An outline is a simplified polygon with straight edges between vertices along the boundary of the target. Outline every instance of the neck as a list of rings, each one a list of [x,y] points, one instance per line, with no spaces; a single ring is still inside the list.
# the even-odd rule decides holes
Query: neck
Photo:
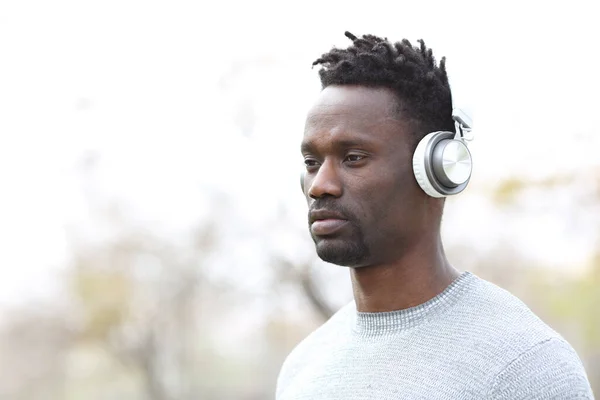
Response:
[[[424,240],[411,247],[411,249],[393,262],[350,269],[355,303],[359,312],[381,312],[399,310],[419,305],[431,299],[440,293],[461,274],[450,265],[446,258],[441,240],[438,233],[435,240]]]

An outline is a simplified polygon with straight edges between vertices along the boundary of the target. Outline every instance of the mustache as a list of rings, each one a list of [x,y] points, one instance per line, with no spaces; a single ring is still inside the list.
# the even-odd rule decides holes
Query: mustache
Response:
[[[308,218],[310,218],[310,213],[313,211],[327,211],[336,213],[341,215],[349,221],[353,221],[355,218],[354,214],[334,200],[333,201],[328,199],[324,200],[322,199],[318,199],[313,202],[309,208],[308,214]]]

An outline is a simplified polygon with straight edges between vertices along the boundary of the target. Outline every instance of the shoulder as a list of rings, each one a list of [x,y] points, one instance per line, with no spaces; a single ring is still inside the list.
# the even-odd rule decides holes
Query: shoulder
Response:
[[[299,373],[314,359],[318,352],[331,347],[333,343],[338,343],[345,338],[344,333],[351,328],[351,321],[355,314],[355,305],[353,301],[335,313],[331,318],[301,341],[289,354],[286,358],[281,368],[277,381],[277,390],[278,395],[287,386],[291,379]]]
[[[521,300],[506,290],[492,283],[473,275],[472,284],[464,302],[458,306],[456,311],[468,318],[468,325],[475,335],[478,334],[503,351],[504,359],[510,360],[538,343],[551,339],[563,339],[558,333],[543,321]]]
[[[474,276],[466,307],[473,316],[470,320],[469,330],[475,339],[474,347],[480,349],[482,357],[486,355],[491,381],[489,399],[570,399],[574,398],[593,399],[588,379],[581,361],[574,349],[562,336],[543,321],[525,304],[514,295],[490,282]]]
[[[559,338],[550,338],[534,345],[520,354],[505,366],[495,377],[491,386],[489,398],[498,400],[507,399],[594,399],[583,365],[573,348],[565,341]]]

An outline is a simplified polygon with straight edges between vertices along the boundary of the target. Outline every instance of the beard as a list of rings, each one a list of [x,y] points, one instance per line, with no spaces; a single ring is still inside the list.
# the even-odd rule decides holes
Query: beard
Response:
[[[315,244],[317,254],[323,261],[341,266],[352,267],[359,267],[366,264],[370,256],[369,248],[365,240],[365,237],[353,214],[333,203],[323,204],[324,202],[317,200],[313,205],[312,209],[324,209],[337,212],[345,217],[350,225],[342,232],[329,236],[316,236],[311,233],[311,236]]]
[[[317,254],[323,261],[341,266],[352,267],[359,267],[365,264],[370,256],[369,250],[364,240],[351,240],[347,238],[315,238],[313,235],[313,241],[315,242]]]

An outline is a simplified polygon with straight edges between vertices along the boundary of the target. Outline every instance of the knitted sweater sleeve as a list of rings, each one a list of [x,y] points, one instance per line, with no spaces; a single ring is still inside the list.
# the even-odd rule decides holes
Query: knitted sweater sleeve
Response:
[[[494,379],[488,398],[492,400],[547,400],[594,399],[592,391],[582,363],[573,348],[565,341],[559,338],[552,338],[539,343],[521,354],[504,368]]]

